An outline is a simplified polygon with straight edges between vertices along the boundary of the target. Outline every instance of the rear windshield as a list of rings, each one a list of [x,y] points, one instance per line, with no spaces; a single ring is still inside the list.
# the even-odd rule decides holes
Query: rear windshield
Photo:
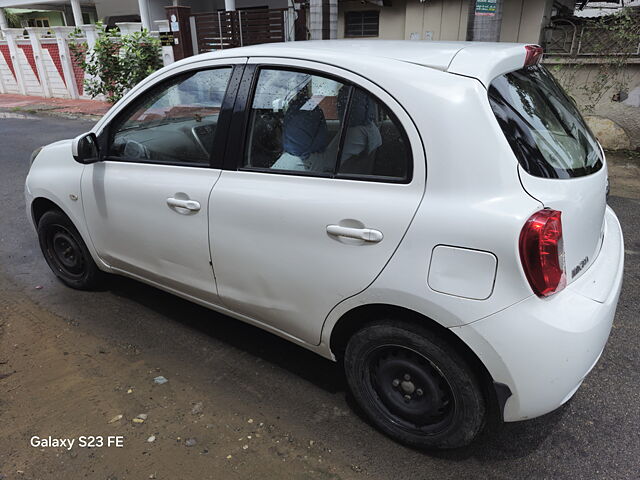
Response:
[[[588,175],[597,171],[602,167],[603,161],[599,145],[573,102],[565,93],[545,67],[538,65],[525,68],[500,76],[491,83],[489,90],[489,99],[494,113],[509,143],[521,166],[531,175],[547,178],[569,178]]]

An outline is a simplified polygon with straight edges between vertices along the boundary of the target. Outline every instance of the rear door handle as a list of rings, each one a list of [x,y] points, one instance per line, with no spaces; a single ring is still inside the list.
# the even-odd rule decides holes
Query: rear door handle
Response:
[[[183,208],[192,211],[199,211],[201,207],[199,202],[191,200],[178,199],[171,197],[166,200],[168,206],[173,207]]]
[[[345,227],[337,225],[328,225],[326,229],[328,234],[335,236],[359,239],[367,242],[376,243],[380,242],[383,238],[382,232],[374,229]]]

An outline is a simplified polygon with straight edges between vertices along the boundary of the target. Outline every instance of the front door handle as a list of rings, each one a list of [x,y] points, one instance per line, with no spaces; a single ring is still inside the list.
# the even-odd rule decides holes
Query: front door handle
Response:
[[[328,225],[326,229],[327,233],[334,236],[344,237],[357,239],[373,243],[379,243],[383,238],[382,232],[374,229],[345,227],[337,225]]]
[[[199,202],[192,200],[187,200],[170,197],[171,198],[167,198],[167,205],[171,207],[175,207],[182,208],[192,211],[199,211],[201,207]]]

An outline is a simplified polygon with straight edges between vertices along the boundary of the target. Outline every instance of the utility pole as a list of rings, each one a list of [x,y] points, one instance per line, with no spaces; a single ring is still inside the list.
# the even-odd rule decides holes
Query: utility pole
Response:
[[[500,41],[500,37],[503,7],[504,0],[472,0],[469,5],[469,13],[467,29],[467,40],[474,41],[496,42]]]

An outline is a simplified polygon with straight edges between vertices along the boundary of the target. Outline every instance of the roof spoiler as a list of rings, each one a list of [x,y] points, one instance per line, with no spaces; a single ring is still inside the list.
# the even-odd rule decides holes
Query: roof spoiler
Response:
[[[447,68],[447,72],[478,79],[487,89],[493,79],[506,73],[520,69],[525,66],[538,64],[542,61],[543,51],[539,45],[525,44],[483,43],[479,43],[466,46],[457,52]]]

